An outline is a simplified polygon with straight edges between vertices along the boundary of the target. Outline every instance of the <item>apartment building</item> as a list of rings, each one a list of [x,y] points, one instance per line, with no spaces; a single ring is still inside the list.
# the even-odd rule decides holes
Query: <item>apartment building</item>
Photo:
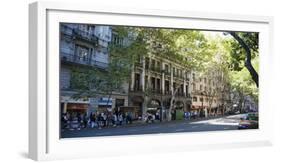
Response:
[[[175,95],[175,109],[179,109],[183,111],[190,110],[191,106],[191,98],[189,86],[190,75],[190,71],[185,68],[180,62],[173,59],[150,54],[148,56],[141,58],[136,63],[133,71],[132,71],[130,84],[129,91],[129,105],[133,106],[138,108],[139,115],[144,115],[148,112],[159,112],[164,118],[170,106],[170,101],[173,95]],[[173,93],[177,89],[176,95]]]
[[[110,26],[87,25],[83,24],[73,24],[63,23],[60,27],[60,62],[61,60],[60,69],[60,91],[61,111],[62,113],[69,112],[84,112],[103,111],[110,110],[115,107],[124,106],[128,106],[128,84],[124,83],[124,91],[120,92],[113,92],[112,96],[98,95],[96,97],[84,98],[82,97],[78,99],[71,98],[75,93],[71,86],[72,67],[78,68],[85,69],[92,67],[96,67],[102,71],[106,69],[108,65],[109,61],[109,51],[108,47],[111,41],[120,41],[115,36]]]
[[[219,71],[214,71],[208,70],[210,71],[204,73],[192,72],[191,83],[192,106],[191,110],[196,112],[199,113],[203,113],[206,117],[209,115],[214,115],[223,114],[225,110],[230,99],[229,92],[229,87],[228,83],[225,82],[223,72]]]
[[[137,60],[131,73],[131,79],[123,84],[123,91],[114,92],[110,97],[98,94],[94,97],[82,97],[78,99],[71,98],[76,93],[71,86],[72,67],[84,69],[94,67],[104,71],[108,66],[110,57],[109,48],[109,43],[128,44],[128,40],[119,37],[112,26],[106,26],[62,23],[60,27],[60,92],[61,112],[85,112],[89,113],[98,111],[102,112],[107,111],[111,111],[115,109],[134,112],[133,117],[137,117],[141,118],[148,112],[154,113],[158,112],[164,119],[169,108],[171,99],[174,95],[174,104],[172,110],[189,111],[193,110],[200,111],[204,111],[207,113],[218,112],[218,108],[222,105],[222,97],[218,87],[221,83],[218,78],[220,74],[214,72],[214,75],[202,75],[187,68],[178,60],[164,56],[153,54],[147,54]]]

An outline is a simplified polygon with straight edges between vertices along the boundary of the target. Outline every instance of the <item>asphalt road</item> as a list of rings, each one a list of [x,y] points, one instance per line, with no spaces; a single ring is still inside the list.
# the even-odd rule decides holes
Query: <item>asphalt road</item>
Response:
[[[232,130],[237,130],[238,123],[241,117],[246,116],[243,114],[239,114],[241,115],[236,115],[217,118],[206,119],[200,120],[191,120],[175,121],[159,123],[140,125],[131,125],[106,128],[99,129],[95,128],[93,129],[87,128],[89,129],[73,130],[66,130],[61,132],[61,138],[68,138],[89,137],[106,136],[129,135],[152,134],[169,133],[192,132],[209,131]]]

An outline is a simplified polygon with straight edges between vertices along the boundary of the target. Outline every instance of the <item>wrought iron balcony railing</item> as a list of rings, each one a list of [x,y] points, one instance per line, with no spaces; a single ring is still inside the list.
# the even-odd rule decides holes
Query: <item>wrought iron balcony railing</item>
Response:
[[[76,28],[73,32],[75,37],[86,40],[87,41],[94,43],[96,46],[98,43],[98,39],[99,41],[98,37],[97,37],[92,33],[85,31],[84,31],[80,29]]]
[[[72,28],[67,25],[61,25],[61,33],[71,36],[73,38],[77,38],[82,39],[89,42],[94,43],[94,45],[97,45],[98,44],[98,40],[99,40],[97,36],[96,37],[93,33],[86,31],[82,30],[78,28]]]
[[[104,69],[108,67],[108,63],[98,61],[93,58],[89,58],[85,56],[82,57],[82,56],[75,55],[67,53],[61,51],[60,58],[61,56],[61,61],[65,62],[69,62],[79,64],[90,66],[93,66]]]

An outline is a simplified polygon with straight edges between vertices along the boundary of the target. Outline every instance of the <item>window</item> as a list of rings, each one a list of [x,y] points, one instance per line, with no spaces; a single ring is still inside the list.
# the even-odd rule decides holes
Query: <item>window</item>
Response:
[[[87,61],[89,58],[89,48],[83,46],[77,45],[76,48],[76,55],[78,60],[81,61]]]
[[[148,69],[149,67],[149,58],[147,56],[145,59],[145,68]]]
[[[155,78],[153,77],[151,77],[151,85],[153,90],[155,90],[156,86],[155,85]]]
[[[160,88],[161,84],[160,79],[157,79],[157,83],[156,88],[158,92],[160,92]]]
[[[165,72],[168,73],[169,71],[169,67],[166,63],[165,65]]]
[[[151,69],[154,70],[155,70],[155,62],[154,58],[151,62]]]
[[[200,91],[204,90],[203,89],[203,86],[201,84],[200,86]]]
[[[140,74],[137,74],[136,72],[135,77],[135,86],[134,90],[140,90]]]
[[[197,97],[193,97],[193,101],[196,102],[197,102]]]
[[[81,25],[83,24],[79,25],[79,29],[83,31],[89,31],[90,30],[90,26],[88,25]]]
[[[165,80],[165,92],[169,92],[170,88],[169,90],[170,85],[169,87],[169,81]]]
[[[183,77],[182,72],[182,70],[179,71],[179,76],[182,77]]]
[[[160,71],[161,70],[161,66],[159,65],[161,65],[159,61],[157,61],[156,64],[157,71],[158,69]]]
[[[201,97],[200,100],[200,102],[203,102],[203,97]]]
[[[194,82],[192,85],[192,89],[195,90],[196,90],[196,84]]]

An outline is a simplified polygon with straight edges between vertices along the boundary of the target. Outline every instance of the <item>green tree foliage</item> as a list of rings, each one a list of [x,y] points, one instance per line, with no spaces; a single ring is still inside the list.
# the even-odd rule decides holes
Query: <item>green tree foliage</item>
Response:
[[[243,55],[245,59],[244,64],[244,65],[248,70],[251,76],[257,87],[259,86],[259,79],[257,71],[255,69],[252,64],[252,58],[256,57],[258,53],[258,33],[248,32],[229,32],[229,34],[237,41],[235,42],[239,44],[237,45],[233,44],[233,52],[237,55],[241,55],[237,57],[236,56],[236,61],[234,58],[234,60],[236,64],[234,64],[234,69],[239,69],[239,60],[243,59]]]
[[[242,70],[245,66],[244,67],[244,62],[246,58],[246,56],[245,51],[240,43],[233,39],[229,39],[231,40],[228,40],[231,47],[230,53],[231,51],[231,57],[230,68],[233,70],[238,71]],[[259,48],[258,39],[259,41],[258,33],[252,32],[236,32],[239,37],[243,39],[243,40],[251,50],[251,55],[253,59],[257,57],[258,57]]]
[[[72,88],[77,92],[77,97],[94,97],[101,94],[110,96],[115,91],[124,92],[124,83],[128,82],[135,63],[146,56],[150,54],[178,62],[184,65],[186,71],[193,71],[200,72],[208,76],[212,72],[221,72],[221,78],[225,86],[221,84],[218,91],[223,91],[222,87],[231,87],[231,90],[241,93],[244,97],[248,95],[252,97],[256,100],[258,99],[258,90],[255,86],[255,83],[249,70],[245,66],[245,62],[247,58],[246,52],[241,43],[229,35],[223,36],[217,36],[212,38],[205,35],[203,31],[195,30],[171,29],[160,28],[132,27],[115,26],[113,30],[116,37],[121,38],[122,42],[116,43],[112,42],[109,46],[109,63],[107,69],[100,69],[96,67],[73,68],[71,83]],[[242,32],[235,32],[244,42],[249,48],[254,69],[258,71],[258,33]],[[150,96],[150,89],[147,87],[145,94]],[[171,98],[170,105],[174,104],[173,98]],[[179,89],[176,86],[174,93]]]

